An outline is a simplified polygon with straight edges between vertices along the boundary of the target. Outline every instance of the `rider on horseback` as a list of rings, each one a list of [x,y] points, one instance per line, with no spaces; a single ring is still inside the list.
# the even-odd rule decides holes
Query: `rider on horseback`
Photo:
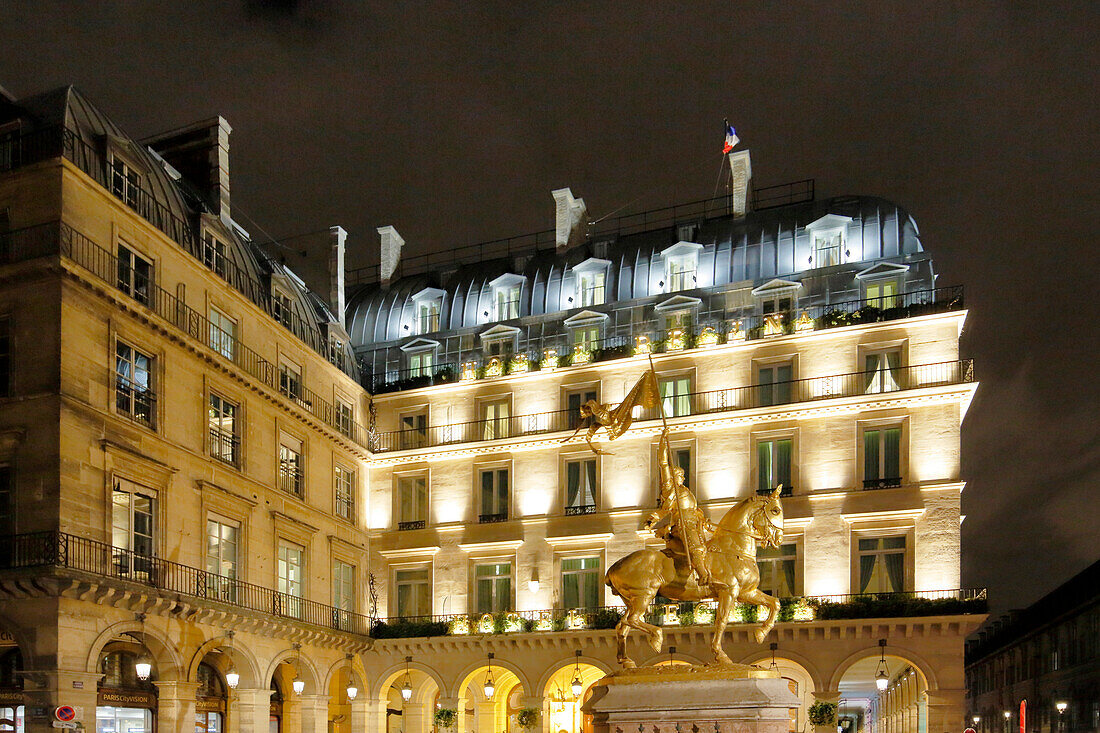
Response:
[[[674,558],[684,558],[694,573],[700,586],[709,586],[715,583],[710,572],[706,542],[706,531],[716,529],[698,506],[695,496],[684,484],[685,476],[683,469],[672,465],[667,427],[661,434],[658,451],[658,462],[660,470],[660,493],[659,506],[647,519],[645,526],[654,530],[657,537],[665,540],[667,549]]]

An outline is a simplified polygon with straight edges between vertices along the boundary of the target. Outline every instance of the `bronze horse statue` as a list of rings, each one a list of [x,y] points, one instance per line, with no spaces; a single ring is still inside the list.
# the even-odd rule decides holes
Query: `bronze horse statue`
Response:
[[[604,581],[625,603],[626,609],[616,628],[618,647],[617,659],[624,668],[635,668],[635,663],[626,655],[626,642],[630,627],[647,633],[650,646],[660,654],[663,642],[663,629],[644,621],[644,615],[657,594],[677,601],[697,601],[715,598],[718,602],[711,646],[717,665],[733,665],[722,646],[723,634],[738,601],[768,608],[767,618],[755,631],[755,639],[761,644],[774,625],[780,605],[777,599],[762,592],[758,587],[760,578],[756,558],[757,541],[768,547],[778,547],[782,538],[783,512],[778,489],[769,494],[755,495],[743,500],[730,509],[716,526],[712,537],[707,543],[707,559],[713,584],[701,587],[695,582],[688,563],[668,550],[644,549],[633,552],[611,565]]]

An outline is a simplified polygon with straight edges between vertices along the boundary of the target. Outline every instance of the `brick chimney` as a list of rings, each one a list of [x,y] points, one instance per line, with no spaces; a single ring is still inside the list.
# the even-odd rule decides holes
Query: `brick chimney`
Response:
[[[402,247],[405,241],[393,226],[387,225],[376,229],[381,239],[380,254],[380,278],[382,285],[389,285],[399,265]]]
[[[345,295],[345,245],[347,233],[341,226],[333,226],[329,228],[330,240],[328,263],[328,274],[329,288],[328,299],[330,307],[340,325],[344,327]]]
[[[749,149],[743,149],[728,154],[731,171],[731,189],[732,199],[731,203],[732,213],[735,217],[741,217],[746,215],[750,201],[752,172],[751,167],[750,153]]]
[[[230,217],[229,137],[232,130],[229,124],[223,117],[217,116],[141,141],[155,151],[180,173],[184,181],[197,191],[214,213],[227,222]]]
[[[575,199],[569,187],[552,191],[556,209],[555,218],[555,232],[556,248],[559,252],[569,248],[583,241],[587,224],[587,210],[583,199]]]

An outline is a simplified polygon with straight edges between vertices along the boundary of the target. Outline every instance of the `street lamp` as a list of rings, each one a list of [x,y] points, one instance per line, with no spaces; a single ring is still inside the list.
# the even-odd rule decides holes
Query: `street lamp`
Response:
[[[239,684],[240,676],[233,663],[231,653],[234,634],[234,630],[230,630],[225,633],[228,641],[225,652],[229,659],[229,667],[225,674],[226,685],[231,689],[236,689]]]
[[[304,680],[301,679],[299,675],[300,661],[300,643],[295,643],[294,648],[296,651],[295,676],[292,682],[292,687],[293,691],[296,695],[300,695],[303,693],[305,685]]]
[[[579,667],[579,662],[581,654],[581,650],[577,649],[575,653],[576,657],[575,673],[571,682],[571,688],[574,698],[579,698],[583,690],[583,684]]]
[[[491,662],[494,657],[494,653],[490,652],[487,654],[488,662],[488,669],[483,688],[484,693],[487,700],[491,700],[495,692],[495,685],[492,674]]]
[[[346,659],[348,663],[348,684],[346,691],[349,702],[354,701],[358,693],[358,689],[354,682],[354,670],[352,664],[352,660],[353,658],[351,654],[346,654]]]
[[[141,623],[141,636],[142,652],[135,662],[135,671],[137,676],[140,681],[147,681],[151,675],[152,665],[145,646],[146,641],[145,632],[145,614],[142,613],[137,615]]]
[[[1064,715],[1066,710],[1068,707],[1068,702],[1061,700],[1056,702],[1055,706],[1058,712],[1059,731],[1064,731],[1065,727],[1065,719]]]
[[[879,640],[880,652],[880,661],[876,672],[875,679],[876,686],[879,691],[885,691],[889,684],[889,672],[884,655],[885,653],[886,639],[884,638]]]
[[[406,674],[402,684],[401,693],[403,700],[407,702],[411,699],[412,693],[411,676],[409,667],[412,657],[407,655],[405,659],[406,663]]]

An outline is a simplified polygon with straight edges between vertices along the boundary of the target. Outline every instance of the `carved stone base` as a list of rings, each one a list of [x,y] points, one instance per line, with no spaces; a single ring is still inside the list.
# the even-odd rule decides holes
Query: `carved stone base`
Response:
[[[671,665],[627,670],[615,673],[597,682],[582,710],[593,715],[594,733],[771,733],[786,733],[789,725],[789,709],[800,705],[799,700],[777,673],[758,667],[743,665],[717,667]]]

